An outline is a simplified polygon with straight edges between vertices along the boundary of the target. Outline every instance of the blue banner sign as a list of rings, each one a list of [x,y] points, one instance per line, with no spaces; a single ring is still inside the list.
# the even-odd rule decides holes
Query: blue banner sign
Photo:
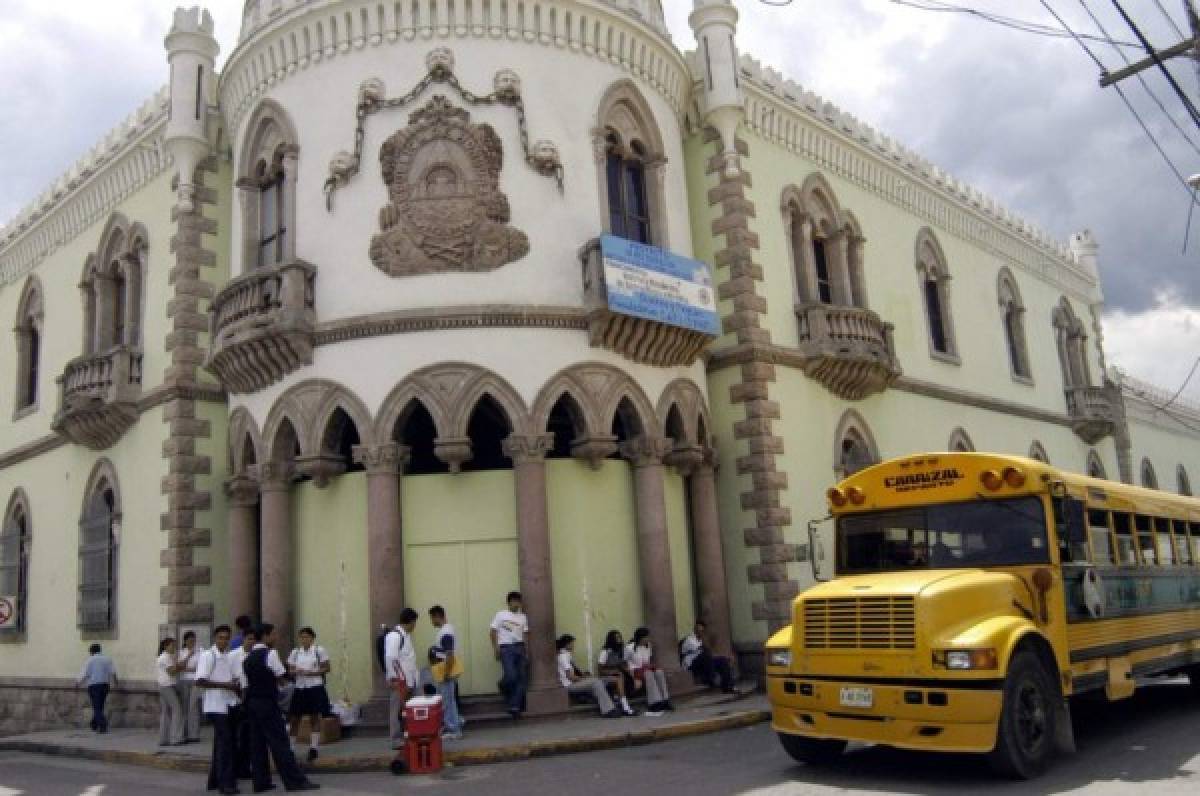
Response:
[[[677,255],[659,248],[604,234],[600,239],[609,308],[615,312],[716,336],[720,333],[711,269],[706,263]]]

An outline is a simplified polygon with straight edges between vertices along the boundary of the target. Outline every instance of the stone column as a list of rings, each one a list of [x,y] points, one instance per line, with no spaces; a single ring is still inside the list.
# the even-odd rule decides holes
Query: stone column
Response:
[[[272,623],[277,627],[280,655],[284,656],[293,642],[293,553],[290,498],[293,469],[292,462],[268,462],[260,465],[261,512],[260,536],[261,542],[260,603],[263,621]]]
[[[355,461],[366,468],[367,482],[367,517],[368,579],[370,638],[376,638],[382,625],[392,626],[398,622],[404,603],[402,518],[400,477],[409,457],[409,448],[396,442],[373,446],[356,446],[352,452]],[[386,694],[386,683],[380,670],[373,662],[371,667],[376,695]]]
[[[639,563],[645,621],[656,646],[656,662],[674,683],[678,682],[680,669],[678,657],[675,653],[678,638],[665,499],[663,458],[671,451],[672,443],[670,439],[644,436],[621,444],[621,454],[633,464]]]
[[[513,460],[518,534],[518,559],[520,588],[530,626],[528,651],[531,665],[531,674],[527,700],[529,711],[533,714],[563,712],[567,707],[566,692],[557,681],[551,551],[546,489],[545,456],[553,447],[553,436],[548,434],[512,434],[503,443],[504,454]]]
[[[257,481],[245,475],[238,475],[226,482],[225,491],[228,498],[228,533],[230,618],[245,614],[256,618],[259,613],[258,576],[257,565],[258,553],[257,549],[258,543],[257,515],[259,499],[259,486]]]
[[[96,274],[93,285],[96,297],[95,330],[95,353],[103,353],[114,345],[114,322],[116,307],[115,292],[116,284],[114,279],[106,274]]]
[[[834,304],[844,306],[854,306],[852,283],[850,272],[849,243],[847,231],[843,229],[828,238],[826,244],[827,265],[830,275]]]
[[[801,249],[799,253],[802,264],[802,273],[797,275],[798,283],[802,281],[804,286],[802,300],[807,303],[816,303],[820,301],[816,272],[816,263],[813,245],[814,237],[814,230],[812,222],[808,217],[801,222]]]
[[[717,654],[732,657],[729,603],[717,498],[715,470],[715,451],[706,447],[701,462],[693,468],[688,480],[697,583],[700,607],[700,618],[705,620]]]

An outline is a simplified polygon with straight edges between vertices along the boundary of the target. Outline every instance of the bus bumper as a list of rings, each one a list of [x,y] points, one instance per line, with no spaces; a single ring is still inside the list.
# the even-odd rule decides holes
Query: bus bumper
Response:
[[[955,752],[989,752],[995,747],[1003,694],[1001,680],[967,688],[921,684],[882,685],[874,683],[806,679],[802,676],[768,676],[768,696],[772,706],[772,728],[777,732],[816,738],[837,739],[880,744],[903,748]],[[860,697],[869,688],[871,707],[847,707],[842,704],[842,688],[854,689]]]

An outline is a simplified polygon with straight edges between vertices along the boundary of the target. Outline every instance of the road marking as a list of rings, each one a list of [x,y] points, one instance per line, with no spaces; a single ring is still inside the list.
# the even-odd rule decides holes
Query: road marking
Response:
[[[91,786],[81,792],[80,796],[101,796],[106,787],[107,786],[103,784]]]

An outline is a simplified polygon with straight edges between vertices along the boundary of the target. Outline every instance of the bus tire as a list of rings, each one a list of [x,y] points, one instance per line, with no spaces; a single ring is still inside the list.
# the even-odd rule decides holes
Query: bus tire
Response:
[[[786,752],[797,762],[815,766],[825,766],[831,764],[841,757],[847,745],[845,740],[818,739],[784,733],[777,733],[780,741]]]
[[[996,746],[989,756],[989,762],[994,770],[1007,777],[1022,779],[1033,779],[1043,773],[1049,766],[1054,755],[1059,711],[1055,702],[1061,698],[1052,678],[1032,649],[1020,649],[1012,659],[1004,685],[1002,712],[999,721]]]
[[[1196,695],[1200,695],[1200,664],[1192,665],[1186,668],[1185,673],[1189,681],[1191,691]]]

